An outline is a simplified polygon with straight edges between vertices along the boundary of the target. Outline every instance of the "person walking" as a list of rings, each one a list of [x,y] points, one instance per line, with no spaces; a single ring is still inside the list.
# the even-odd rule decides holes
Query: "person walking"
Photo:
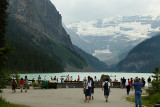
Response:
[[[20,89],[22,93],[24,82],[23,78],[21,78],[20,83]]]
[[[145,89],[145,83],[146,83],[144,78],[142,78],[142,82],[143,84],[142,85],[144,91]]]
[[[107,103],[108,101],[109,94],[110,88],[110,83],[108,78],[105,78],[107,79],[103,82],[102,87],[102,91],[104,91],[104,96],[106,100]]]
[[[47,79],[46,74],[44,77],[44,81],[48,80]]]
[[[88,81],[86,81],[85,86],[85,91],[86,89],[85,94],[85,101],[86,103],[88,100],[88,104],[91,98],[91,90],[92,86],[91,83],[92,85],[90,78],[90,76],[88,76]]]
[[[135,83],[134,82],[133,78],[131,78],[131,84]],[[134,87],[132,85],[131,88],[133,92]]]
[[[122,88],[125,88],[126,79],[123,77],[122,82]]]
[[[139,102],[139,107],[142,107],[141,94],[141,89],[143,84],[144,83],[140,82],[140,80],[136,78],[134,84],[130,84],[133,86],[134,86],[135,90],[135,101],[136,107],[138,107],[138,100]]]
[[[77,81],[80,81],[80,76],[78,74],[78,78]]]
[[[86,87],[85,87],[87,79],[86,81],[86,77],[84,77],[83,82],[83,94],[87,93],[86,92]],[[85,96],[85,100],[86,102],[86,98]]]
[[[93,100],[94,98],[94,82],[92,77],[91,80],[92,85],[91,83],[92,86],[91,91],[91,96]]]
[[[28,79],[26,75],[25,77],[24,84],[25,92],[27,92],[28,84]]]
[[[13,78],[12,83],[12,92],[16,93],[14,92],[16,92],[17,83],[16,78]]]
[[[149,88],[151,85],[151,79],[150,77],[147,79],[148,85]]]
[[[127,95],[129,95],[131,83],[132,82],[128,79],[126,82]]]

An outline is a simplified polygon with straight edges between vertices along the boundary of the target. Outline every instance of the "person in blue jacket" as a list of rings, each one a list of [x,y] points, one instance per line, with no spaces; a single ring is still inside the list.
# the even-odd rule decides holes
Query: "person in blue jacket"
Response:
[[[134,83],[130,85],[134,86],[135,90],[135,101],[136,107],[138,107],[138,99],[139,101],[139,107],[142,107],[141,95],[142,91],[141,89],[143,84],[144,83],[140,82],[141,81],[137,78],[136,78]]]

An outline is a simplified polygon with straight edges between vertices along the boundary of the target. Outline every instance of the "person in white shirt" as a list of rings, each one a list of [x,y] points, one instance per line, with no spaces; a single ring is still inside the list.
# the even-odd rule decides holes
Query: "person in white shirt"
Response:
[[[106,100],[106,102],[108,102],[108,98],[110,89],[110,83],[108,78],[106,78],[106,79],[102,84],[102,92],[104,89],[104,96]]]
[[[91,86],[92,82],[91,84],[92,81],[90,80],[90,76],[88,76],[88,81],[86,81],[85,86],[85,91],[86,89],[85,94],[85,102],[88,101],[88,104],[91,98],[91,92],[92,84]]]
[[[44,81],[46,81],[46,76],[45,74]]]

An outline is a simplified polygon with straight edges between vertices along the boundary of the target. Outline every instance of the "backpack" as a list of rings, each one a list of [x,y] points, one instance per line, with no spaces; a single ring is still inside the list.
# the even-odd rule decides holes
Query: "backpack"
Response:
[[[105,82],[104,87],[105,90],[108,90],[108,82]]]

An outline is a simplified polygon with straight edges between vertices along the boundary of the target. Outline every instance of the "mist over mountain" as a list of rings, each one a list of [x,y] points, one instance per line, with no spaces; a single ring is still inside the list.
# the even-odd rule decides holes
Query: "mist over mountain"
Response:
[[[138,16],[128,16],[110,17],[110,18],[94,20],[86,22],[82,21],[75,23],[68,24],[66,29],[67,33],[71,35],[71,39],[72,43],[79,47],[88,53],[91,54],[107,64],[108,65],[114,65],[118,63],[120,61],[125,58],[129,51],[136,46],[136,45],[149,38],[156,34],[159,30],[159,28],[157,27],[152,27],[153,25],[156,26],[154,23],[156,23],[158,19],[158,18],[155,19],[151,16],[140,16],[136,15]]]
[[[160,67],[160,54],[159,56],[160,52],[160,33],[157,34],[157,35],[151,38],[144,41],[138,45],[133,49],[131,50],[125,59],[119,62],[115,68],[115,71],[120,72],[140,72],[147,73],[145,72],[149,73],[154,71],[155,67]]]

